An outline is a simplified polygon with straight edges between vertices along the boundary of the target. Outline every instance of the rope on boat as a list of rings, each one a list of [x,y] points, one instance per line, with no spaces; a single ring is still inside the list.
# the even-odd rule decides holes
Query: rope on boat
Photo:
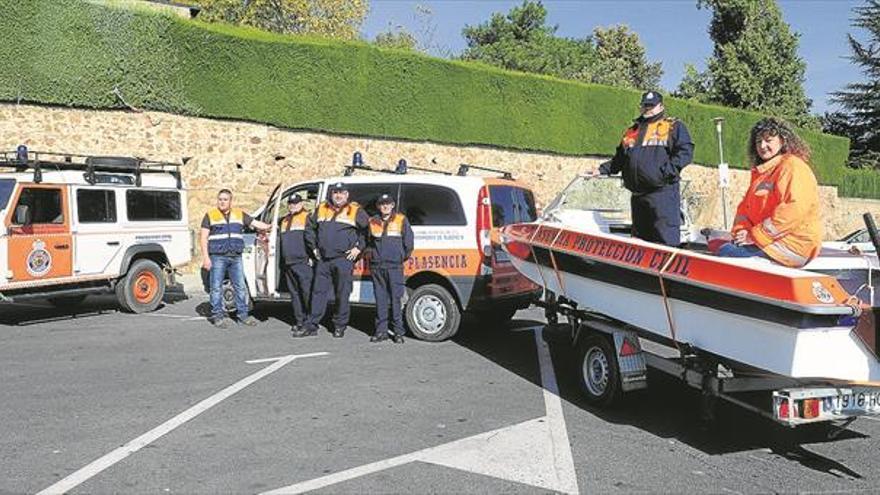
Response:
[[[540,263],[537,258],[533,243],[534,238],[536,237],[542,226],[538,225],[538,227],[533,234],[529,239],[528,245],[532,256],[538,269],[538,273],[542,281],[542,284],[545,290],[547,290],[548,285],[543,273]]]
[[[564,280],[559,271],[553,251],[553,247],[561,234],[563,233],[563,229],[559,229],[558,233],[550,245],[550,249],[548,251],[557,279],[564,296],[568,299],[568,294],[564,282]]]
[[[678,256],[679,252],[675,250],[672,255],[667,260],[658,272],[658,276],[664,305],[671,337],[676,348],[681,356],[683,357],[682,349],[680,347],[676,335],[675,327],[671,311],[665,286],[664,275],[665,272],[669,267],[674,259]]]

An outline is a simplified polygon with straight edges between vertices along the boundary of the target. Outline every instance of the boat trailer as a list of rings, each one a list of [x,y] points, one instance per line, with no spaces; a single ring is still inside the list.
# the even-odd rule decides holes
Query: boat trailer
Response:
[[[860,416],[880,414],[880,387],[829,380],[801,379],[774,374],[728,361],[688,344],[660,338],[656,335],[582,307],[564,297],[545,290],[544,296],[536,304],[543,307],[549,327],[566,327],[573,347],[578,351],[579,383],[587,401],[599,407],[608,407],[617,404],[624,394],[648,387],[647,367],[676,378],[688,386],[701,391],[700,414],[705,421],[714,421],[717,402],[721,400],[745,409],[791,429],[806,424],[827,423],[830,427],[827,438],[834,439]],[[559,316],[565,316],[568,323],[559,323]]]

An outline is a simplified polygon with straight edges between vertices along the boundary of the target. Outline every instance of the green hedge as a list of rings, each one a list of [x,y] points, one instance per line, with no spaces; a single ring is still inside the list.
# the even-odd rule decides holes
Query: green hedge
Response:
[[[844,197],[850,197],[880,199],[879,191],[880,193],[880,175],[875,170],[853,169],[844,169],[838,183],[838,195]]]
[[[478,144],[573,155],[610,154],[637,110],[639,92],[499,70],[479,64],[441,60],[414,53],[382,49],[360,42],[343,42],[276,35],[255,30],[195,22],[138,9],[113,7],[77,0],[0,0],[0,28],[8,40],[0,46],[0,99],[97,108],[119,108],[123,105],[113,88],[132,106],[193,115],[249,120],[289,128],[459,144]],[[758,114],[668,99],[669,112],[686,122],[697,144],[695,161],[713,165],[718,159],[713,117],[725,117],[725,157],[732,166],[745,167],[745,139]],[[848,151],[848,140],[804,131],[814,151],[814,165],[822,183],[839,184]]]

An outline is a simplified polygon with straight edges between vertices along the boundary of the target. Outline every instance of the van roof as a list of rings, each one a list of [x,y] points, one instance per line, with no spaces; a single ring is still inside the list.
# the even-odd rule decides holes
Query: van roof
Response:
[[[470,187],[485,185],[508,185],[528,189],[532,188],[521,181],[490,176],[474,175],[465,176],[428,174],[376,174],[374,175],[346,176],[335,176],[318,180],[327,183],[341,182],[347,184],[394,183],[439,184],[454,188],[463,186]]]

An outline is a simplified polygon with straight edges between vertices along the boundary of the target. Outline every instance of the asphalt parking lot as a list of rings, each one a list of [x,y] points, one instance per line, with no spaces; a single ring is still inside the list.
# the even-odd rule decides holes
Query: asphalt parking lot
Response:
[[[612,410],[592,409],[580,398],[573,370],[575,357],[563,333],[543,328],[540,310],[520,311],[510,328],[478,328],[470,323],[453,341],[433,344],[410,339],[403,345],[367,342],[373,325],[368,310],[355,311],[352,330],[341,340],[324,333],[309,339],[290,339],[285,305],[258,306],[259,327],[216,330],[199,315],[206,298],[196,295],[141,316],[116,312],[112,299],[92,296],[77,311],[63,311],[41,304],[0,307],[0,416],[0,493],[34,493],[43,490],[77,493],[290,493],[313,491],[318,493],[767,492],[875,492],[880,475],[880,420],[861,419],[832,442],[811,433],[792,434],[738,409],[722,407],[716,424],[707,426],[698,420],[698,394],[682,388],[673,379],[651,375],[651,387]]]

